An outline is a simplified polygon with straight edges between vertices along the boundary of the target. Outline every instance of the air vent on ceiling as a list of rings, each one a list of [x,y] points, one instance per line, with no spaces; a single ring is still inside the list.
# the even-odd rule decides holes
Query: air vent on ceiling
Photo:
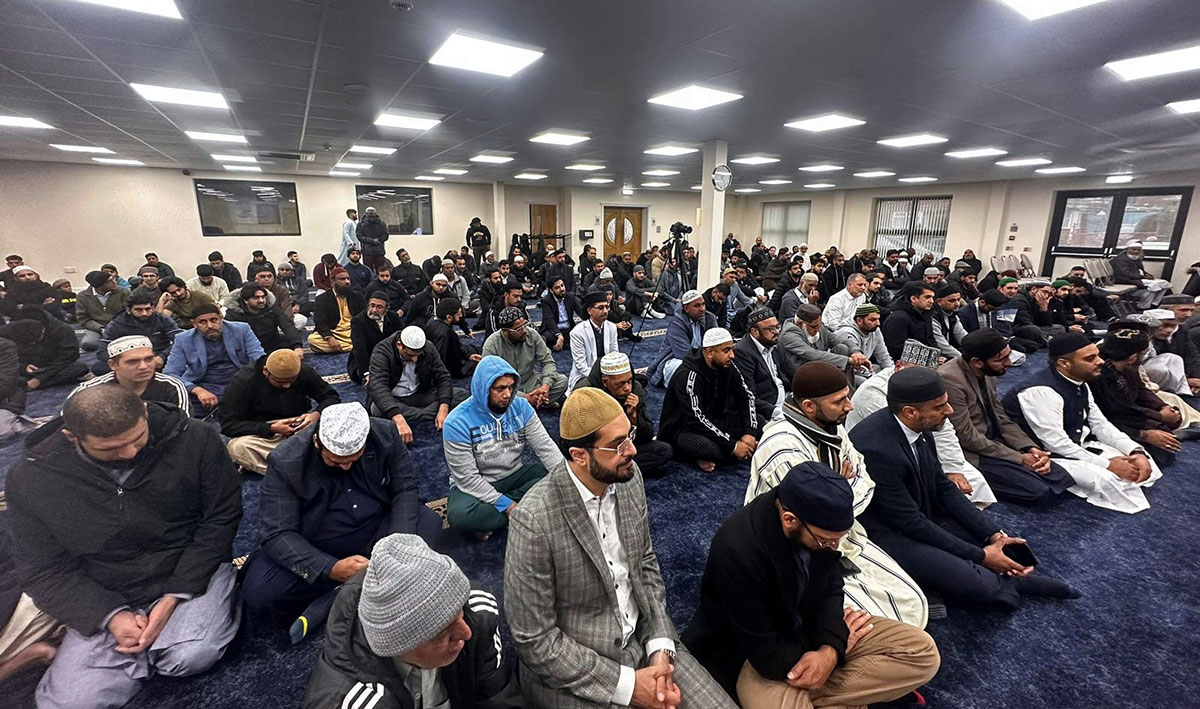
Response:
[[[264,151],[255,153],[256,157],[266,159],[292,160],[297,161],[313,161],[315,158],[315,153],[309,152],[273,152]]]

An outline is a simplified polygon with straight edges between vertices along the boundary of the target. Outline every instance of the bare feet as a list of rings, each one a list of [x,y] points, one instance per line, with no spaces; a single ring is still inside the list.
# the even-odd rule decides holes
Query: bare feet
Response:
[[[39,641],[22,650],[6,663],[0,664],[0,680],[7,678],[28,667],[37,666],[48,666],[53,660],[56,654],[56,648],[48,642]]]
[[[698,466],[702,471],[710,473],[714,471],[715,467],[715,462],[710,461],[698,460],[697,463]]]

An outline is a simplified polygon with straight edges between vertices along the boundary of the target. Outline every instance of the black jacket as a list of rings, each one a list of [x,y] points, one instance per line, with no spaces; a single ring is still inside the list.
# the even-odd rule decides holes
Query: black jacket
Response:
[[[234,292],[241,288],[243,280],[240,272],[235,266],[225,261],[220,272],[213,274],[225,280],[230,292]]]
[[[318,412],[340,401],[340,395],[310,366],[303,363],[298,377],[288,389],[272,386],[266,379],[263,369],[267,359],[265,354],[254,363],[238,371],[230,382],[221,400],[220,415],[222,434],[230,438],[251,435],[269,438],[275,435],[270,429],[270,421],[300,416],[312,410],[314,401]]]
[[[1039,327],[1044,327],[1053,324],[1053,319],[1049,307],[1045,312],[1039,309],[1031,296],[1027,293],[1021,291],[1009,301],[1008,306],[1016,309],[1016,313],[1013,326],[1018,327],[1033,325]]]
[[[410,295],[404,285],[394,278],[388,281],[388,283],[382,283],[377,277],[368,283],[363,292],[364,296],[369,299],[376,291],[383,291],[387,294],[389,302],[389,309],[393,311],[404,309],[410,299]]]
[[[341,481],[352,475],[386,510],[386,520],[381,520],[377,537],[395,533],[415,534],[419,516],[418,486],[407,450],[391,421],[373,418],[363,454],[347,471],[325,465],[320,452],[312,442],[317,426],[310,426],[283,443],[269,456],[267,473],[260,487],[260,539],[263,551],[272,559],[311,584],[327,577],[338,558],[319,550],[309,542],[320,530]]]
[[[474,346],[470,349],[464,345],[457,333],[443,321],[432,318],[427,321],[423,327],[427,337],[427,342],[433,346],[452,378],[459,379],[470,375],[473,371],[473,366],[469,358],[471,354],[479,354],[478,349]]]
[[[1135,260],[1123,252],[1110,259],[1110,265],[1113,272],[1112,280],[1116,284],[1134,285],[1143,288],[1142,280],[1147,277],[1141,259]]]
[[[294,349],[302,346],[301,335],[297,330],[290,314],[285,314],[278,308],[266,305],[255,313],[246,312],[244,303],[240,300],[226,310],[225,318],[232,321],[243,322],[249,325],[261,344],[264,351],[268,353],[278,349]]]
[[[355,702],[364,696],[371,709],[412,709],[414,703],[392,659],[376,656],[370,648],[358,619],[358,607],[365,571],[349,580],[339,591],[331,611],[325,633],[325,647],[313,670],[303,704],[304,709],[327,709],[343,706],[356,706]],[[502,661],[498,639],[499,618],[495,596],[485,591],[473,588],[463,609],[463,618],[471,632],[471,637],[451,664],[439,670],[439,676],[447,692],[451,709],[515,709],[523,705],[510,662]]]
[[[27,365],[34,364],[38,369],[51,370],[69,365],[79,359],[79,351],[78,342],[72,327],[48,315],[44,315],[36,319],[45,326],[43,337],[39,341],[29,344],[17,343],[17,349],[22,373]],[[5,337],[5,331],[8,326],[0,327],[0,337]]]
[[[140,321],[133,317],[129,312],[125,311],[117,314],[105,327],[99,346],[100,359],[106,359],[105,355],[107,346],[110,342],[123,336],[140,335],[147,337],[151,342],[154,353],[165,358],[170,350],[176,335],[182,331],[177,323],[170,317],[157,313],[152,313],[146,321]]]
[[[8,479],[6,491],[15,543],[16,563],[22,586],[41,610],[86,636],[95,633],[109,613],[120,607],[145,608],[168,592],[203,595],[214,572],[232,559],[232,545],[242,513],[240,484],[232,462],[216,431],[173,408],[147,403],[150,438],[124,484],[117,484],[105,469],[81,456],[75,445],[59,432],[62,426],[46,426],[29,437],[25,457],[17,463]]]
[[[22,375],[22,368],[16,343],[0,337],[0,408],[19,415],[24,413],[26,406],[26,379]]]
[[[340,321],[340,313],[334,291],[326,291],[317,296],[314,302],[313,318],[315,331],[322,337],[329,337]],[[352,317],[365,310],[366,304],[364,297],[355,290],[345,295],[348,311]]]
[[[899,359],[903,351],[905,341],[911,338],[930,347],[937,347],[933,335],[932,308],[922,313],[916,310],[907,296],[901,296],[895,302],[888,317],[881,326],[883,336],[889,355],[895,360]]]
[[[740,372],[743,380],[750,388],[753,393],[758,420],[757,424],[760,428],[770,421],[778,399],[779,391],[772,377],[767,363],[751,335],[747,334],[737,344],[734,349],[735,357],[734,364]],[[785,363],[782,348],[776,343],[770,354],[774,361],[776,370],[781,378],[785,368]],[[784,384],[785,395],[791,388],[791,381]]]
[[[402,330],[404,326],[402,318],[390,309],[384,313],[382,331],[375,321],[370,318],[365,309],[351,319],[351,336],[352,350],[347,362],[347,372],[352,377],[358,376],[357,382],[369,371],[370,358],[375,345],[387,337]]]
[[[487,249],[491,247],[492,243],[492,237],[489,229],[486,225],[480,224],[476,226],[468,226],[465,237],[465,244],[475,249]],[[476,237],[472,236],[477,232],[481,232],[481,237]]]
[[[737,441],[745,434],[758,435],[754,397],[735,366],[713,369],[703,359],[702,348],[687,355],[671,378],[660,415],[659,438],[676,446],[678,434],[686,432],[704,436],[718,446],[724,455],[731,455]]]
[[[539,302],[541,310],[541,321],[538,328],[539,333],[546,335],[556,335],[560,334],[569,339],[570,329],[584,317],[583,312],[578,300],[573,293],[568,292],[562,297],[566,307],[568,322],[568,328],[564,331],[560,331],[558,327],[558,304],[556,296],[548,292]],[[563,343],[569,346],[569,341]]]
[[[649,443],[654,439],[655,431],[654,421],[649,416],[647,410],[647,398],[643,383],[644,375],[634,374],[631,384],[631,391],[638,399],[638,404],[635,410],[637,431],[634,441],[635,445],[644,445]],[[599,360],[597,360],[587,375],[579,380],[572,391],[587,387],[597,388],[611,395],[603,383]],[[625,400],[617,399],[624,410]]]
[[[385,254],[385,244],[389,237],[388,226],[376,215],[365,215],[356,226],[356,236],[360,243],[363,256],[377,256]]]
[[[821,275],[821,284],[824,296],[835,293],[845,288],[849,276],[853,273],[848,266],[844,264],[840,267],[830,263]],[[827,297],[823,300],[827,301]]]
[[[402,333],[396,333],[381,341],[372,351],[369,368],[370,378],[367,389],[368,401],[376,406],[385,418],[390,418],[400,413],[400,407],[392,391],[399,381],[404,367],[413,365],[400,359],[396,345]],[[449,373],[433,345],[427,341],[416,363],[417,392],[436,390],[438,402],[451,406],[453,402],[453,383]]]
[[[420,266],[411,262],[405,263],[401,262],[393,268],[393,280],[399,282],[409,294],[418,293],[424,289],[428,284],[428,278]]]
[[[711,543],[701,582],[699,606],[681,639],[696,658],[732,696],[736,696],[737,677],[745,660],[765,679],[781,683],[804,654],[827,644],[837,652],[840,664],[845,655],[848,631],[843,618],[844,595],[839,552],[828,550],[810,550],[806,584],[801,586],[796,543],[785,537],[776,507],[777,490],[768,491],[733,513],[718,529]]]
[[[436,308],[439,301],[444,298],[455,297],[449,288],[444,295],[439,296],[435,294],[431,286],[427,286],[424,290],[419,293],[410,301],[409,306],[402,317],[405,325],[415,325],[421,327],[430,319],[436,317]]]
[[[857,424],[850,432],[850,439],[860,453],[876,485],[874,498],[858,518],[873,540],[894,534],[934,547],[975,563],[982,563],[984,556],[983,547],[991,535],[1001,528],[971,503],[945,474],[939,462],[935,467],[922,469],[918,464],[906,437],[894,415],[886,408],[872,414]],[[941,526],[939,522],[949,519],[979,539],[976,544],[965,541]],[[916,444],[926,447],[931,460],[937,460],[936,447],[927,433]]]

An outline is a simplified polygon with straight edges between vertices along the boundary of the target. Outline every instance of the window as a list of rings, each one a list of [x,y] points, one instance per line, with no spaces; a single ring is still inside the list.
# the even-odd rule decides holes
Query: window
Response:
[[[356,185],[356,197],[359,216],[363,216],[367,207],[374,207],[383,221],[387,225],[389,234],[398,235],[430,235],[434,234],[432,214],[432,190],[427,188],[362,185]]]
[[[1161,188],[1113,189],[1058,192],[1044,261],[1046,273],[1056,273],[1055,259],[1108,258],[1123,250],[1130,240],[1143,241],[1145,262],[1163,262],[1163,277],[1169,279],[1181,238],[1193,189],[1189,187]]]
[[[808,239],[811,201],[798,201],[794,202],[763,203],[762,208],[762,222],[760,235],[768,246],[790,246],[806,243]]]
[[[944,254],[951,203],[951,196],[924,198],[880,198],[876,200],[875,227],[875,248],[883,254],[889,249],[916,248],[918,258],[925,253],[932,253],[939,257]]]
[[[203,236],[297,236],[301,234],[295,184],[286,182],[250,181],[205,179],[193,181],[197,197]]]

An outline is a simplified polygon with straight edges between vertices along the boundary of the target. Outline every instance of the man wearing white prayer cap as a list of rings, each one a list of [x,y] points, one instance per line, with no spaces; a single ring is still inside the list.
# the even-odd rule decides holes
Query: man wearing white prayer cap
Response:
[[[182,381],[173,376],[158,372],[156,368],[157,360],[151,341],[144,335],[131,335],[117,338],[108,343],[107,352],[110,372],[79,385],[67,398],[81,390],[114,382],[133,391],[144,401],[155,401],[177,407],[190,416],[190,403],[188,393]]]
[[[268,472],[260,487],[261,546],[246,562],[242,593],[248,608],[279,624],[293,623],[292,638],[295,642],[321,625],[337,587],[366,568],[374,541],[391,533],[418,534],[435,547],[441,542],[442,528],[439,516],[420,503],[411,457],[392,422],[369,416],[361,403],[351,402],[327,406],[311,435],[295,435],[277,447],[268,459]]]
[[[1126,243],[1124,251],[1111,258],[1112,280],[1114,284],[1133,285],[1138,288],[1131,294],[1139,309],[1144,310],[1157,307],[1168,292],[1171,286],[1170,282],[1153,276],[1146,271],[1143,264],[1144,245],[1142,241],[1133,240]]]
[[[404,442],[411,443],[413,437],[411,425],[420,422],[433,422],[439,432],[450,410],[468,397],[467,391],[453,386],[453,381],[435,346],[428,342],[423,328],[412,325],[386,338],[376,346],[371,355],[367,385],[369,407],[372,415],[391,419]]]
[[[636,430],[633,441],[637,451],[633,458],[644,477],[657,477],[665,473],[665,465],[673,458],[673,450],[670,444],[655,438],[655,422],[649,415],[646,408],[647,400],[642,382],[635,376],[628,356],[620,351],[607,354],[596,362],[587,376],[577,382],[575,389],[591,387],[605,391],[620,404],[631,424]]]
[[[693,461],[704,471],[711,472],[718,462],[749,458],[754,452],[761,431],[758,427],[753,393],[736,367],[732,366],[735,357],[733,337],[728,330],[715,326],[704,333],[700,348],[685,357],[668,385],[660,420],[660,439],[671,444],[677,459]]]
[[[680,304],[674,316],[668,320],[663,352],[651,368],[650,383],[667,386],[677,368],[686,356],[700,347],[705,332],[718,326],[715,314],[708,312],[703,296],[698,290],[692,289],[685,292],[680,299]]]

